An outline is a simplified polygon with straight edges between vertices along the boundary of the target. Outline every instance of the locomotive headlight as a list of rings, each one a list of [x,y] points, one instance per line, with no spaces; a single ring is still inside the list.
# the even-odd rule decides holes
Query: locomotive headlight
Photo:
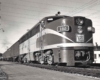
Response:
[[[90,32],[95,33],[95,28],[91,27],[89,27],[86,29]]]
[[[83,30],[79,28],[78,30],[77,28],[78,33],[80,33],[80,35],[83,31]]]
[[[83,18],[77,18],[76,20],[76,24],[79,25],[83,25],[84,21]]]

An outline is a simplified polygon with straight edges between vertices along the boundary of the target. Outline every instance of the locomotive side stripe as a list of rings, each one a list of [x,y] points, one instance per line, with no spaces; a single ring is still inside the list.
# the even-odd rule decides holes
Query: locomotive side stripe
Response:
[[[44,49],[48,48],[46,49],[53,48],[66,47],[93,47],[93,44],[91,43],[62,43],[58,44],[50,45],[44,47]]]
[[[72,47],[70,48],[79,47],[94,47],[92,43],[59,43],[61,44],[56,44],[44,46],[43,49],[43,50],[56,48],[62,48],[63,47],[68,48]],[[40,51],[41,48],[37,48],[32,50],[31,51],[31,52]],[[23,54],[21,51],[20,54]],[[21,48],[20,47],[20,49],[21,49]]]
[[[76,43],[74,41],[67,37],[63,35],[56,31],[49,29],[45,29],[45,32],[48,33],[54,34],[64,38],[74,43]]]
[[[75,42],[66,36],[63,35],[56,31],[49,29],[45,29],[45,32],[48,33],[54,34],[64,38],[74,43],[75,43]],[[90,39],[85,42],[87,43],[91,40],[92,40],[93,37],[90,38]]]
[[[60,48],[65,47],[67,48],[72,47],[70,48],[75,47],[93,47],[93,44],[91,43],[59,43],[61,44],[56,44],[44,46],[43,49],[43,50],[56,48],[59,48],[62,47]],[[38,48],[33,52],[38,51],[41,49],[39,48]]]
[[[93,37],[90,38],[90,39],[86,41],[86,43],[93,39]]]

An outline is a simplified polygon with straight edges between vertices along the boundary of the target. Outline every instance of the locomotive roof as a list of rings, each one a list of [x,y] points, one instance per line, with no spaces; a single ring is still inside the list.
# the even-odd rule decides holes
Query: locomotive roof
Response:
[[[36,26],[43,20],[45,20],[49,18],[61,18],[65,17],[69,17],[71,16],[61,15],[57,15],[59,16],[55,15],[53,16],[48,16],[43,18],[37,23],[27,32],[20,38],[19,39],[19,40],[14,43],[10,48],[17,42],[21,40],[21,38],[22,38],[30,31]],[[81,16],[73,16],[76,17],[83,17]]]
[[[61,18],[65,17],[69,17],[71,16],[61,15],[56,15],[52,16],[48,16],[43,18],[37,23],[27,32],[21,37],[20,37],[18,41],[30,31],[36,26],[43,20],[45,20],[49,18]],[[76,17],[83,17],[81,16],[73,16]],[[15,41],[15,43],[16,43],[16,42]],[[13,43],[13,45],[14,45],[14,44]]]
[[[45,20],[49,18],[61,18],[66,17],[70,17],[72,16],[61,15],[57,15],[59,16],[55,15],[53,16],[48,16],[43,18],[30,29],[29,30],[29,31],[24,34],[18,41],[30,31],[36,26],[43,20]],[[73,16],[76,17],[83,17],[81,16]]]
[[[18,41],[30,31],[36,26],[43,20],[45,20],[49,18],[56,18],[63,17],[61,18],[65,17],[69,17],[64,15],[60,15],[58,16],[48,16],[43,18],[37,23],[27,32],[21,37]]]
[[[48,16],[44,18],[51,18],[62,17],[69,17],[65,15],[60,15],[58,16]]]
[[[27,32],[21,37],[18,41],[24,36],[37,25],[43,20],[45,20],[49,18],[56,18],[63,17],[61,18],[65,17],[69,17],[71,16],[61,15],[57,15],[59,16],[55,15],[53,16],[48,16],[43,18],[37,23]],[[76,17],[83,17],[81,16],[73,16]]]

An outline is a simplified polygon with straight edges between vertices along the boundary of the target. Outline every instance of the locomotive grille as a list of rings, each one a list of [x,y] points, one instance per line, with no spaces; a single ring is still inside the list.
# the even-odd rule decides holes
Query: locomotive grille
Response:
[[[75,51],[75,60],[77,61],[81,61],[79,60],[83,61],[88,60],[90,56],[90,52],[88,51]]]

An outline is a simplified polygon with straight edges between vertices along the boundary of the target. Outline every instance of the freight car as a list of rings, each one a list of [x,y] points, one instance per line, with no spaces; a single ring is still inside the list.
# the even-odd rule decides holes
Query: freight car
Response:
[[[4,52],[3,56],[4,60],[11,61],[18,61],[19,57],[19,42],[18,41],[15,43],[8,49],[6,50],[8,51]]]
[[[93,46],[93,36],[92,36],[95,31],[95,30],[92,26],[92,22],[90,19],[83,17],[79,16],[69,17],[71,16],[60,15],[56,15],[54,16],[50,16],[46,17],[41,20],[31,29],[17,41],[17,42],[19,46],[15,49],[11,48],[14,50],[20,51],[18,52],[20,53],[16,56],[19,56],[19,61],[28,62],[38,62],[42,64],[51,64],[49,65],[56,63],[62,63],[67,65],[68,66],[75,66],[75,64],[85,64],[92,63],[94,59]],[[6,53],[6,54],[10,54],[11,53]],[[14,53],[14,52],[12,53],[13,55]],[[17,54],[16,51],[15,53]],[[12,57],[14,56],[9,56]]]

